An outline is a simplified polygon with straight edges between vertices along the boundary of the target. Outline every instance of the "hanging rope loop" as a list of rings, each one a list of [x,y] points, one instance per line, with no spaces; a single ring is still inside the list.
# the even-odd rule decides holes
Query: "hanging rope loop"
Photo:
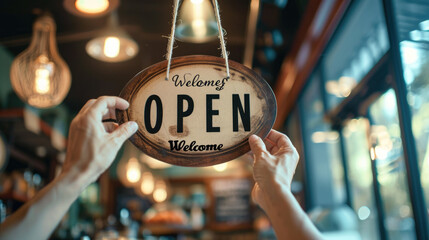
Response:
[[[218,2],[217,0],[213,0],[214,4],[215,14],[218,27],[219,36],[220,44],[221,44],[222,56],[225,60],[225,64],[227,72],[227,79],[231,78],[230,77],[229,67],[228,58],[228,54],[226,50],[226,45],[224,37],[224,33],[223,29],[221,25],[221,21],[219,11],[219,7]]]
[[[167,52],[166,57],[168,62],[167,67],[167,71],[165,80],[167,80],[168,82],[170,69],[172,55],[174,42],[175,38],[174,38],[176,26],[177,16],[178,12],[178,8],[180,1],[181,0],[174,0],[173,17],[172,21],[171,34],[170,34],[167,46]]]
[[[174,35],[175,37],[175,32],[177,19],[178,11],[180,0],[174,0],[173,15],[171,31],[168,42],[167,47],[167,51],[166,58],[168,62],[167,65],[166,80],[168,81],[169,77],[171,62],[174,42],[175,40]],[[224,33],[223,29],[221,25],[221,21],[219,12],[219,8],[218,1],[216,0],[212,0],[213,2],[215,13],[218,28],[220,44],[221,46],[222,56],[225,60],[225,64],[227,75],[227,79],[231,78],[230,77],[230,74],[228,58],[228,53],[226,49],[226,45],[224,37]]]

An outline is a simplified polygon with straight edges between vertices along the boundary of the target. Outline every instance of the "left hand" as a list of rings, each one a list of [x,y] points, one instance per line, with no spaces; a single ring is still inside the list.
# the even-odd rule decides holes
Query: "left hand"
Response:
[[[125,100],[118,97],[112,97],[104,96],[97,99],[92,99],[88,101],[73,120],[70,126],[66,159],[64,164],[63,173],[73,172],[78,175],[85,174],[88,184],[96,180],[111,164],[115,158],[120,148],[125,141],[137,131],[138,127],[137,123],[130,121],[119,126],[114,122],[103,123],[102,120],[107,119],[115,119],[115,109],[126,110],[130,104]]]

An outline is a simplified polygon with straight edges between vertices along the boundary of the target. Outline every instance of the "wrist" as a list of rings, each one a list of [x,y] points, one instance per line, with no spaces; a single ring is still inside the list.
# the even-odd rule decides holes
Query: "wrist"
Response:
[[[84,172],[80,171],[76,168],[72,167],[64,171],[57,177],[56,181],[58,182],[59,188],[65,194],[66,194],[71,197],[75,197],[79,196],[82,191],[92,182],[92,177],[84,171]]]
[[[273,181],[269,186],[265,186],[262,191],[263,192],[264,202],[263,206],[261,206],[267,213],[270,212],[277,212],[278,210],[278,206],[285,202],[285,201],[289,201],[294,197],[290,190],[290,187],[275,181]]]

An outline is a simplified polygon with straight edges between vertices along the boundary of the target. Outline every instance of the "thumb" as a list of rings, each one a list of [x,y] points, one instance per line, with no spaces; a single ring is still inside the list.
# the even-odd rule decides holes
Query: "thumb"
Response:
[[[115,129],[111,134],[111,136],[114,140],[113,142],[120,146],[117,147],[119,147],[138,130],[138,125],[137,123],[133,121],[129,121],[129,122],[124,123]]]
[[[262,140],[261,138],[256,135],[253,135],[249,137],[249,143],[251,150],[254,154],[258,154],[262,152],[266,152],[267,150],[265,144]]]

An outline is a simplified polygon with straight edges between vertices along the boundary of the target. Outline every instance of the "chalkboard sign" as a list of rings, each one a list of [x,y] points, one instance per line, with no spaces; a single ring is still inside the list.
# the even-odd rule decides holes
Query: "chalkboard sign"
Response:
[[[137,74],[126,86],[119,95],[130,103],[130,107],[125,111],[117,111],[117,118],[120,123],[131,120],[136,121],[139,126],[139,131],[130,138],[131,142],[144,152],[154,158],[171,164],[185,166],[208,166],[228,161],[237,158],[250,150],[248,139],[252,134],[256,134],[263,138],[267,135],[274,123],[276,115],[276,102],[275,97],[269,85],[258,74],[238,63],[229,60],[230,78],[227,77],[224,59],[210,56],[188,56],[172,59],[169,77],[166,81],[166,61],[154,65]]]
[[[214,219],[217,224],[241,224],[248,223],[252,221],[251,207],[251,194],[252,184],[250,180],[246,178],[241,179],[219,179],[211,181],[211,186],[213,194],[214,204]]]

